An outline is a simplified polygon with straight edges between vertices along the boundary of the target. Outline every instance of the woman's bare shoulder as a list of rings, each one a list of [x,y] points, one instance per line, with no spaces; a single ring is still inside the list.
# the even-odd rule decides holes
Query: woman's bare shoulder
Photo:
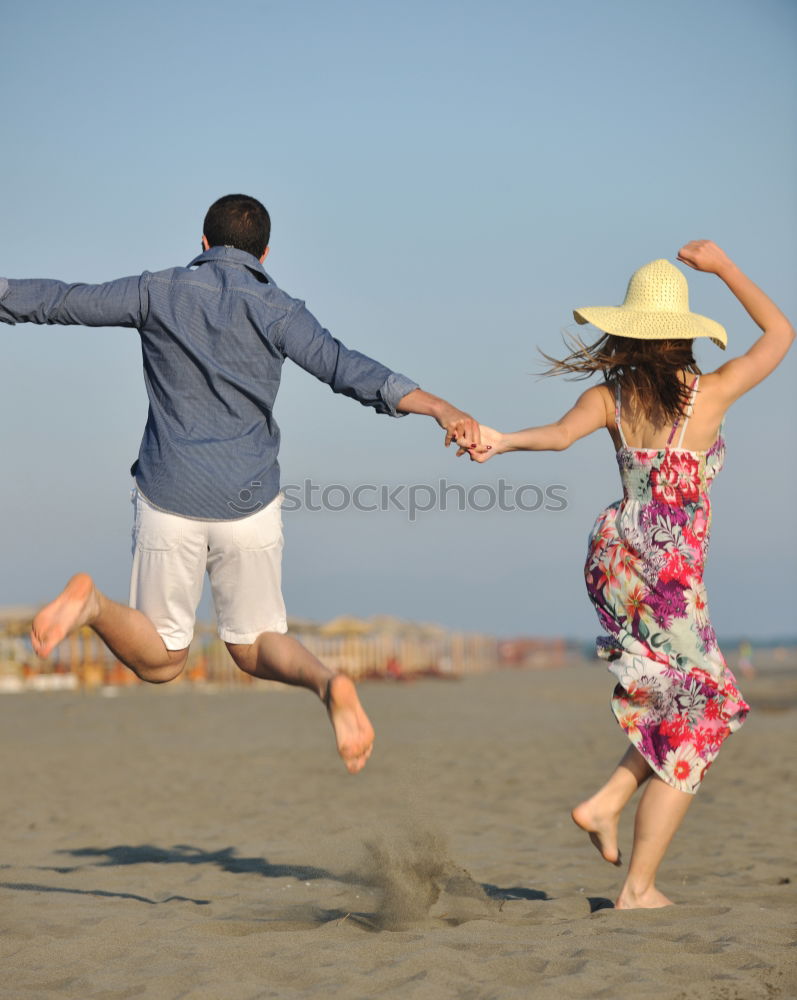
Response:
[[[698,389],[698,398],[702,412],[715,411],[721,416],[728,407],[727,393],[725,392],[721,375],[717,371],[701,374]]]
[[[607,414],[607,426],[613,426],[615,419],[615,393],[613,388],[608,383],[604,382],[592,387],[596,395],[596,399],[600,398]]]

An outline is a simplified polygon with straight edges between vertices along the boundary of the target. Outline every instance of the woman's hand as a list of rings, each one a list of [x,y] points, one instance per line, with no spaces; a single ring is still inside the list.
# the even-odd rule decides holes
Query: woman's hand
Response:
[[[713,242],[708,240],[694,240],[683,246],[676,257],[679,261],[696,270],[720,275],[732,266],[732,262],[725,252]]]
[[[471,460],[481,463],[485,462],[496,454],[501,454],[504,435],[500,432],[484,425],[479,425],[480,444],[475,444],[468,447],[460,447],[457,452],[457,458],[467,453]]]

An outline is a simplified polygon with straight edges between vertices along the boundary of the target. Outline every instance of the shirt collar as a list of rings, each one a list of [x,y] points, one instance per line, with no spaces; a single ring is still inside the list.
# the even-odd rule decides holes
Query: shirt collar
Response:
[[[231,246],[213,246],[196,257],[189,263],[188,268],[212,261],[216,261],[226,264],[244,266],[262,280],[269,281],[268,277],[260,261],[251,254]]]

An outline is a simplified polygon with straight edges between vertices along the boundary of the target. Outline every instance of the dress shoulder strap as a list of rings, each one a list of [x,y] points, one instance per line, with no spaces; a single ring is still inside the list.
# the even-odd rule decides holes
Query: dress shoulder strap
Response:
[[[615,414],[616,426],[618,431],[622,446],[627,449],[627,443],[623,432],[621,420],[621,389],[618,382],[615,387]]]
[[[697,391],[699,383],[700,375],[696,375],[691,388],[688,403],[684,415],[684,419],[681,428],[681,432],[676,447],[681,448],[687,426],[692,415]],[[680,416],[673,425],[667,444],[669,448],[676,430],[680,421]]]
[[[692,385],[689,402],[686,411],[677,447],[681,448],[687,426],[692,415],[699,383],[700,375],[696,375]]]

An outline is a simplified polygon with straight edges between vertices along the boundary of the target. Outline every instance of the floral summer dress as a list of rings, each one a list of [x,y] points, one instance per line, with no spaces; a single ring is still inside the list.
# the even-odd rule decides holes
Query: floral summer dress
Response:
[[[622,429],[620,391],[616,396],[616,423],[622,445],[617,454],[624,496],[600,514],[592,531],[585,571],[588,592],[608,636],[598,638],[598,655],[609,661],[608,667],[617,679],[611,702],[614,715],[634,746],[668,785],[694,794],[726,737],[741,726],[749,710],[720,651],[709,617],[703,575],[711,522],[710,485],[723,464],[725,447],[721,429],[711,449],[700,453],[680,447],[699,385],[696,376],[677,446],[670,446],[679,422],[674,424],[666,448],[628,448]]]

